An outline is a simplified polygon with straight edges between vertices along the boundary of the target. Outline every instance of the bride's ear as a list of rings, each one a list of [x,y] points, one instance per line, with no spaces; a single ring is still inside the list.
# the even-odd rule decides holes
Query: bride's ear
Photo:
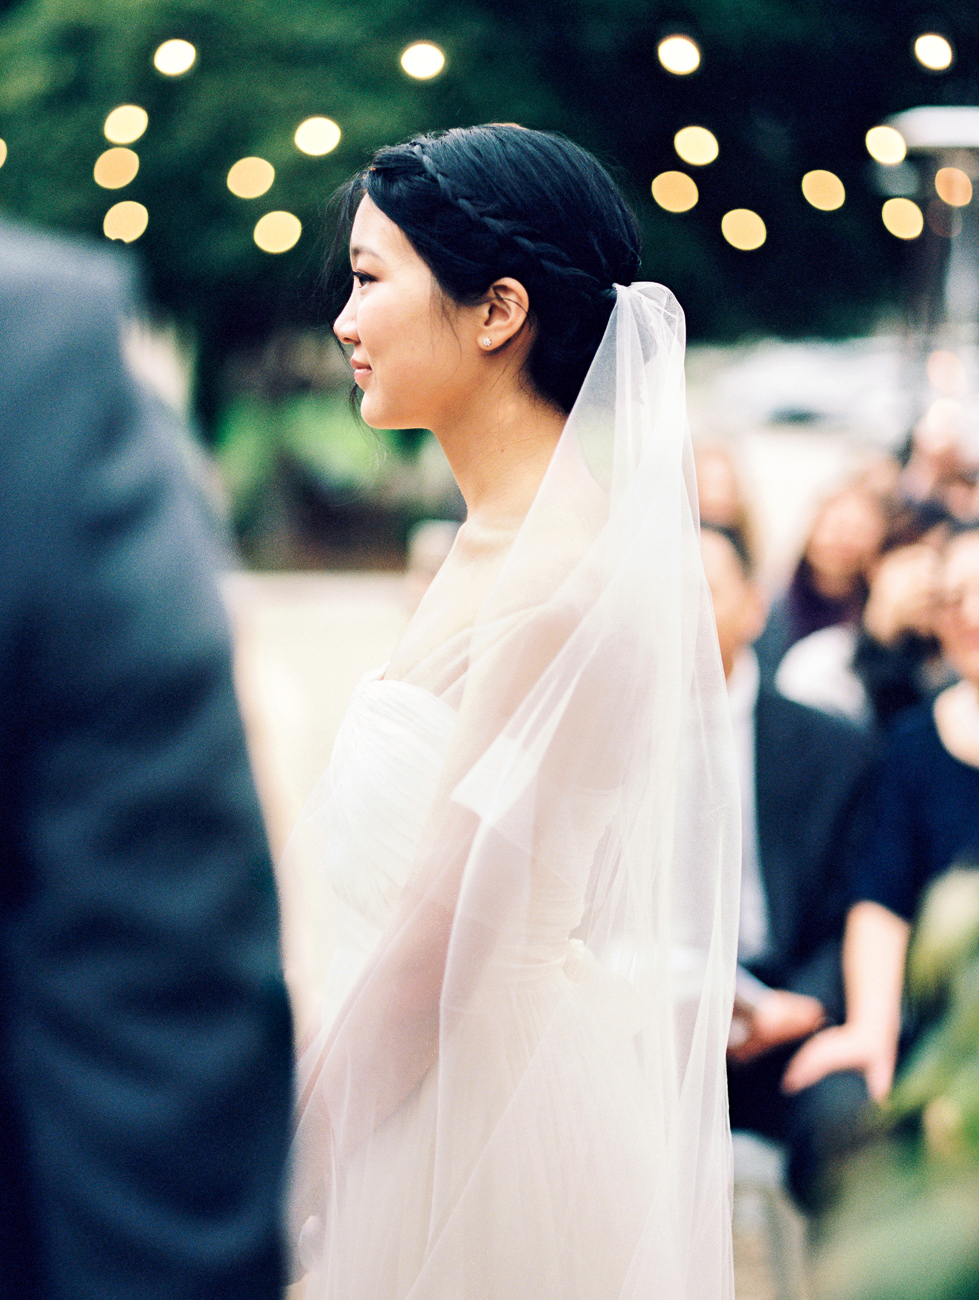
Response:
[[[494,352],[502,347],[522,331],[529,318],[529,297],[525,288],[519,281],[511,277],[502,277],[491,285],[484,299],[476,309],[477,346],[480,351],[487,353]]]

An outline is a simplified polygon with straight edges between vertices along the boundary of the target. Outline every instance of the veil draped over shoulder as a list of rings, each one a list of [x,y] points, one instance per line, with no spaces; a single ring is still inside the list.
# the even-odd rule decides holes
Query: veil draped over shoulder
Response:
[[[328,771],[304,815],[318,884],[333,894],[334,935],[327,941],[319,905],[305,905],[322,1004],[302,1058],[292,1220],[308,1298],[366,1300],[731,1300],[730,1166],[725,1067],[736,949],[740,839],[737,782],[725,690],[699,548],[696,499],[684,401],[682,312],[662,285],[619,286],[608,328],[536,497],[472,628],[450,639],[404,680],[368,679],[357,690]]]

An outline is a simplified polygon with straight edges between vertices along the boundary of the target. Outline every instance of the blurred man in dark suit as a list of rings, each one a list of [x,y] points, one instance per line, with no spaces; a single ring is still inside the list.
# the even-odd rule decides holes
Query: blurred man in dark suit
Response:
[[[0,756],[0,1295],[30,1299],[237,1300],[278,1295],[282,1273],[280,1223],[291,1086],[291,1028],[279,960],[273,878],[233,693],[228,635],[214,583],[208,534],[173,438],[173,419],[133,381],[121,357],[120,324],[131,303],[126,271],[113,255],[0,226]]]
[[[785,1068],[800,1043],[824,1025],[843,1020],[841,943],[851,881],[859,851],[864,789],[871,758],[870,741],[853,725],[783,697],[761,685],[758,664],[750,648],[764,620],[764,605],[734,537],[706,526],[702,532],[702,553],[713,602],[741,772],[743,839],[739,963],[728,1072],[732,1127],[752,1130],[788,1145],[788,1181],[798,1203],[810,1212],[822,1209],[826,1167],[853,1140],[859,1115],[869,1098],[860,1075],[844,1072],[789,1097],[781,1088]]]

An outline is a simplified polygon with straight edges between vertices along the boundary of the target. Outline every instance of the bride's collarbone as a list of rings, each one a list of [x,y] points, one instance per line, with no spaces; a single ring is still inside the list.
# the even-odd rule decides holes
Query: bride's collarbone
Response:
[[[488,537],[471,541],[467,539],[458,540],[433,580],[412,621],[422,624],[433,618],[438,622],[458,623],[461,627],[472,620],[472,610],[478,609],[492,588],[510,548],[512,537],[505,539],[501,536],[494,541]]]

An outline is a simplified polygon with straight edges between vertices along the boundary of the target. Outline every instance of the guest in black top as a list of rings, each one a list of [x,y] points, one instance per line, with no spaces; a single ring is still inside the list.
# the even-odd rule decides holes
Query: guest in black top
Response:
[[[879,766],[874,812],[874,832],[856,879],[854,898],[872,900],[909,922],[913,921],[919,902],[930,883],[961,855],[979,844],[979,767],[951,752],[941,738],[933,705],[924,705],[905,713],[893,729]]]
[[[928,883],[962,857],[973,856],[979,841],[979,528],[974,527],[953,537],[943,552],[936,625],[946,658],[962,679],[928,704],[911,711],[895,726],[879,765],[879,783],[866,856],[855,881],[854,901],[848,915],[843,955],[847,1012],[845,1024],[823,1030],[803,1046],[788,1067],[785,1083],[794,1091],[839,1070],[860,1070],[872,1096],[881,1100],[890,1089],[900,1039],[903,969],[911,923]]]

